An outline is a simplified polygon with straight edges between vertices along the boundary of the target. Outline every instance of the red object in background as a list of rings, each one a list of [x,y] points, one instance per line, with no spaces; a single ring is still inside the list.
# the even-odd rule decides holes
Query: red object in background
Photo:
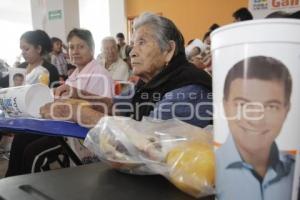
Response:
[[[122,90],[122,84],[117,81],[115,81],[114,84],[114,95],[120,95]]]

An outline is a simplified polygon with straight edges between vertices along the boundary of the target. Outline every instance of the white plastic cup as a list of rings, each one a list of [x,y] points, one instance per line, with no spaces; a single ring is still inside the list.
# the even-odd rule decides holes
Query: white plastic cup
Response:
[[[222,27],[214,31],[211,35],[212,40],[213,76],[213,82],[215,113],[214,127],[215,133],[215,141],[222,144],[225,140],[228,132],[226,119],[224,119],[224,112],[222,103],[223,99],[223,90],[225,78],[228,72],[234,64],[243,59],[248,57],[261,55],[275,58],[279,60],[287,66],[292,77],[293,87],[291,97],[291,109],[282,129],[283,133],[277,138],[277,142],[282,149],[289,150],[299,147],[300,136],[299,132],[300,128],[299,118],[300,120],[300,91],[298,87],[300,84],[299,74],[300,76],[300,20],[290,19],[264,19],[262,20],[255,20],[244,22],[236,23]]]
[[[53,96],[50,89],[46,85],[40,84],[35,84],[33,85],[27,85],[23,86],[0,89],[0,108],[10,117],[27,117],[40,118],[40,107],[47,103],[55,101],[54,100]]]
[[[236,23],[222,27],[212,32],[211,37],[212,62],[213,70],[214,112],[214,136],[215,144],[221,149],[223,145],[227,140],[231,134],[228,125],[229,119],[225,115],[223,101],[225,80],[230,70],[238,63],[246,60],[250,58],[262,56],[263,57],[274,58],[282,63],[288,70],[291,75],[292,83],[292,91],[290,99],[290,108],[279,133],[275,140],[280,152],[289,152],[299,153],[300,139],[300,125],[299,121],[300,117],[300,91],[298,87],[300,84],[299,74],[300,76],[300,20],[290,19],[262,19]],[[286,200],[295,199],[298,189],[297,185],[299,180],[300,162],[298,159],[296,166],[297,170],[294,174],[293,194],[285,196]],[[238,124],[241,128],[239,134],[244,133],[248,133],[244,130],[250,130],[245,128],[246,120],[242,119],[242,123]],[[244,62],[245,69],[244,73],[244,77],[248,77],[247,62]],[[242,94],[248,94],[245,89]],[[227,182],[222,186],[232,184]],[[249,131],[255,133],[254,128]],[[249,188],[251,184],[245,182]],[[268,130],[273,129],[269,126]],[[246,81],[242,84],[248,84]],[[239,194],[241,191],[236,190]],[[265,94],[258,94],[262,96]],[[225,190],[223,187],[221,190]]]

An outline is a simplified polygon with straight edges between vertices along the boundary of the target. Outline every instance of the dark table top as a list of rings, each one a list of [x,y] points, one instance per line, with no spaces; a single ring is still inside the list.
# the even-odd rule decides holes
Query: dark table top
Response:
[[[0,179],[0,200],[32,200],[36,199],[41,200],[101,200],[99,199],[108,200],[173,200],[193,200],[194,198],[182,192],[170,183],[162,176],[142,176],[125,174],[111,169],[102,163],[95,163],[93,164],[65,169],[33,174],[12,177],[8,178]],[[215,197],[208,197],[206,198],[202,198],[202,200],[211,200]]]

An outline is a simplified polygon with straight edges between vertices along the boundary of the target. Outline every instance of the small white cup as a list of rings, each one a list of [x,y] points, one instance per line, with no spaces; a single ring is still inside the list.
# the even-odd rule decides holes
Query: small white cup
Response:
[[[46,85],[40,84],[36,84],[32,85],[27,85],[16,87],[4,88],[6,89],[0,89],[0,109],[4,111],[7,116],[12,117],[29,117],[40,118],[40,107],[50,102],[54,101],[53,94],[52,96],[51,91]]]

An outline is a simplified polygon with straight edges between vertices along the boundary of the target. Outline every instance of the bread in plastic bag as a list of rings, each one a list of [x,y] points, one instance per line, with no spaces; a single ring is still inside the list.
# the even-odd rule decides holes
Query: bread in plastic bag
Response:
[[[103,117],[94,128],[90,130],[84,142],[84,145],[97,155],[101,160],[109,164],[110,166],[123,172],[134,174],[153,174],[139,158],[139,150],[133,144],[132,140],[137,140],[140,144],[146,145],[147,139],[146,137],[139,137],[140,135],[134,127],[138,123],[130,118],[120,117]],[[124,133],[130,133],[130,136],[128,136]]]
[[[90,130],[85,140],[84,145],[97,155],[99,158],[109,164],[110,166],[123,172],[134,174],[161,174],[171,181],[178,188],[196,197],[200,197],[210,195],[214,193],[215,170],[215,160],[212,141],[212,135],[199,128],[176,119],[164,120],[160,120],[149,118],[143,118],[141,122],[124,117],[103,117],[94,128]]]

